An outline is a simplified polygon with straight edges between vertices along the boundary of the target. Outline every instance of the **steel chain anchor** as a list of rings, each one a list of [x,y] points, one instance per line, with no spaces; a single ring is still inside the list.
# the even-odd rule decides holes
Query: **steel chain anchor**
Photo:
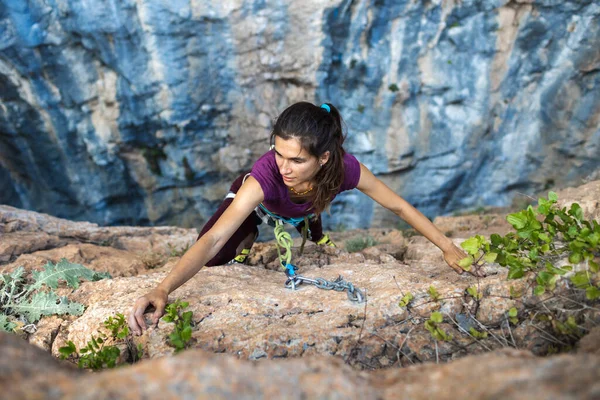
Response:
[[[361,303],[365,301],[365,297],[363,293],[360,289],[354,287],[352,283],[345,281],[340,274],[334,281],[329,281],[323,278],[319,278],[311,279],[294,273],[290,274],[286,271],[288,278],[285,283],[285,287],[289,289],[296,290],[300,284],[305,283],[312,284],[318,288],[326,290],[347,291],[347,296],[350,301]]]

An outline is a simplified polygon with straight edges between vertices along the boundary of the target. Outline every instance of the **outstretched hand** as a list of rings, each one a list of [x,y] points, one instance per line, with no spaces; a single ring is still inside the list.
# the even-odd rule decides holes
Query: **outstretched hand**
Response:
[[[156,327],[160,318],[164,315],[168,296],[166,292],[156,289],[155,289],[145,295],[139,298],[134,305],[128,317],[128,324],[133,334],[140,336],[142,332],[148,328],[144,318],[144,313],[151,304],[156,309],[152,315],[152,326]]]
[[[456,272],[460,274],[467,272],[474,276],[479,277],[485,277],[484,273],[477,265],[472,265],[469,271],[466,271],[457,263],[468,256],[464,251],[455,245],[453,245],[446,249],[443,253],[444,259],[449,266]]]

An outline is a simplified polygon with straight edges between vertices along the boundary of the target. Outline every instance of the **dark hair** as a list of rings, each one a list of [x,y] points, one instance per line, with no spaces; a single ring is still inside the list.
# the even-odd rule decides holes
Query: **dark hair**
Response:
[[[343,159],[345,152],[343,145],[345,138],[345,128],[339,111],[329,103],[325,103],[331,111],[307,102],[299,102],[290,106],[280,114],[276,121],[270,138],[272,144],[276,135],[285,140],[296,137],[300,142],[302,147],[310,154],[318,158],[326,152],[330,152],[329,159],[318,172],[315,178],[316,185],[312,211],[317,214],[325,210],[333,198],[338,192],[344,180],[344,163]]]

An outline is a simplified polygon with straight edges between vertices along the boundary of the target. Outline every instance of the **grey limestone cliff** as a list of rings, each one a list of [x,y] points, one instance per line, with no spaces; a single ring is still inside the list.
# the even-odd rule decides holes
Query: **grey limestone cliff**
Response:
[[[583,179],[600,169],[600,3],[592,0],[322,0],[291,1],[243,0],[220,1],[190,0],[0,0],[0,202],[72,219],[108,224],[173,224],[196,227],[207,219],[229,187],[229,182],[267,149],[267,137],[274,117],[294,101],[331,102],[340,109],[348,125],[347,149],[423,212],[430,216],[482,205],[506,205],[517,192],[529,193]],[[334,216],[327,219],[329,226],[361,227],[385,223],[389,216],[356,192],[343,195],[334,206]]]

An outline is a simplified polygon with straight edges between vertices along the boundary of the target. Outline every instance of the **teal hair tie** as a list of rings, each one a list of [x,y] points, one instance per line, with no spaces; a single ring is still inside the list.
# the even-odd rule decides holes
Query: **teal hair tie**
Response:
[[[319,107],[325,109],[329,114],[331,111],[330,106],[327,104],[324,103]]]

